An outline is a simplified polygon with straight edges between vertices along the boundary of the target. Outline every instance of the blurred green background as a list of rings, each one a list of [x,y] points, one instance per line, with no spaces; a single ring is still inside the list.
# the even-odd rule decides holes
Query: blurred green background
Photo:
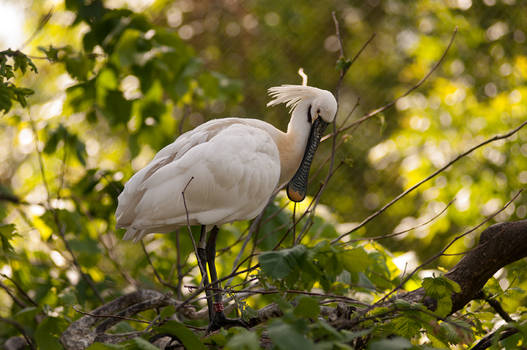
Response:
[[[0,261],[0,271],[30,286],[31,295],[57,305],[50,287],[64,297],[83,282],[72,268],[61,239],[52,234],[57,228],[46,203],[49,193],[51,205],[67,224],[64,233],[83,266],[96,282],[106,285],[103,296],[126,290],[131,275],[146,285],[154,280],[146,271],[146,258],[137,258],[139,247],[117,242],[113,215],[116,197],[123,183],[179,134],[213,118],[236,116],[260,118],[285,130],[289,117],[284,107],[266,108],[268,87],[302,83],[297,71],[301,66],[310,78],[307,84],[334,91],[340,75],[335,66],[340,53],[331,12],[335,11],[340,23],[345,54],[350,59],[374,32],[376,36],[354,63],[342,84],[338,126],[361,98],[352,120],[389,102],[417,83],[441,57],[456,27],[459,31],[443,63],[421,87],[396,103],[394,107],[349,131],[336,154],[336,163],[344,162],[321,197],[325,217],[342,233],[463,151],[496,134],[505,133],[525,120],[527,92],[526,2],[513,0],[329,1],[217,1],[115,0],[111,1],[47,0],[43,1],[5,0],[0,1],[0,50],[19,49],[32,57],[39,71],[16,78],[19,84],[35,91],[28,99],[28,110],[15,106],[0,118],[0,188],[3,196],[14,195],[27,203],[19,206],[5,200],[0,202],[0,217],[5,225],[15,223],[17,236],[8,238],[12,248]],[[357,233],[362,236],[376,236],[411,228],[430,219],[455,198],[454,205],[430,224],[382,243],[393,253],[401,270],[438,252],[452,238],[502,207],[527,181],[527,133],[521,130],[516,136],[481,148],[403,199]],[[148,246],[161,271],[170,273],[178,239],[150,240]],[[527,200],[520,197],[492,221],[523,220],[527,214]],[[448,252],[460,253],[474,245],[476,236],[471,235],[457,242]],[[331,141],[324,142],[315,159],[320,165],[331,153]],[[0,289],[0,314],[10,313],[12,300]],[[430,266],[450,268],[460,257],[448,255]],[[42,149],[47,185],[43,183],[35,145]],[[310,191],[312,196],[326,175],[324,170],[315,176]],[[227,258],[223,272],[228,271],[234,257]],[[230,231],[243,230],[244,225],[228,227]],[[509,283],[506,270],[498,277]],[[221,245],[235,240],[227,236]],[[3,237],[13,234],[5,227]]]

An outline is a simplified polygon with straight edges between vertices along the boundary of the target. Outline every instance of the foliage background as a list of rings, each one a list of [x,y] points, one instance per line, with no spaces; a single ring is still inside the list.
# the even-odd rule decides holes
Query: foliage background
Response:
[[[418,81],[441,56],[456,26],[459,31],[447,58],[425,85],[349,135],[336,152],[336,163],[343,163],[323,194],[315,224],[303,243],[310,247],[352,227],[396,195],[446,163],[451,158],[494,134],[505,132],[525,120],[527,95],[526,3],[512,0],[330,1],[307,2],[279,1],[138,1],[3,1],[24,13],[23,38],[28,41],[15,47],[31,57],[39,72],[19,71],[10,81],[35,92],[27,99],[29,107],[0,105],[5,112],[0,120],[0,212],[2,237],[0,316],[19,321],[38,342],[57,341],[43,336],[47,328],[59,330],[79,316],[72,305],[88,310],[137,286],[161,288],[140,246],[120,241],[123,233],[114,231],[115,199],[125,181],[179,134],[213,118],[228,116],[256,116],[285,130],[288,120],[284,108],[266,109],[266,88],[286,83],[301,83],[296,71],[303,66],[311,85],[332,90],[339,79],[335,64],[339,54],[331,12],[335,10],[342,26],[345,53],[351,57],[374,32],[377,36],[351,68],[342,86],[339,122],[361,98],[354,119],[396,98]],[[498,142],[475,152],[389,209],[356,234],[360,236],[376,236],[411,228],[430,219],[455,198],[454,205],[430,224],[378,244],[359,244],[370,254],[379,254],[386,264],[387,278],[396,285],[400,274],[437,252],[466,227],[473,226],[505,204],[526,182],[527,134],[523,131],[506,141]],[[145,245],[158,272],[185,294],[180,285],[198,284],[199,280],[187,233],[146,238]],[[525,260],[499,272],[487,287],[502,303],[509,313],[520,312],[525,300]],[[280,238],[275,228],[290,221],[291,212],[285,212],[263,226],[268,237],[257,245],[259,251],[271,250]],[[420,286],[422,278],[441,273],[460,259],[455,255],[442,257],[405,285],[408,290]],[[496,222],[523,219],[527,214],[527,202],[521,197],[495,218]],[[240,238],[248,223],[224,226],[218,247],[228,247]],[[229,274],[240,245],[219,257],[219,275]],[[466,251],[475,243],[476,235],[469,235],[449,249],[450,254]],[[475,332],[476,338],[499,322],[491,312],[477,316],[487,324]],[[24,298],[19,304],[6,292],[15,290],[18,284],[37,305]],[[253,309],[265,305],[271,299],[259,295],[247,301]],[[324,143],[317,155],[319,164],[331,154],[330,142]],[[0,329],[0,340],[19,333],[15,326]],[[402,334],[417,344],[424,341],[412,333]],[[304,288],[322,283],[311,275]],[[374,281],[377,292],[391,288]],[[324,180],[325,171],[314,177],[314,184]],[[371,291],[363,291],[367,300],[378,297]],[[292,240],[285,240],[281,248],[291,248]],[[342,288],[332,283],[325,290]],[[178,272],[187,273],[185,278],[177,279]]]

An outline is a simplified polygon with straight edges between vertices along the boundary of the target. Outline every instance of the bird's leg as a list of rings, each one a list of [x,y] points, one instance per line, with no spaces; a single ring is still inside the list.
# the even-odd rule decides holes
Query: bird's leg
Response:
[[[214,300],[213,307],[213,319],[209,327],[212,332],[215,324],[218,325],[217,329],[221,328],[220,324],[225,320],[224,307],[222,301],[222,294],[220,290],[220,284],[218,280],[217,272],[215,266],[216,244],[217,235],[219,230],[217,226],[214,226],[209,235],[207,240],[206,249],[207,260],[209,265],[210,274]]]
[[[213,307],[214,306],[213,318],[209,325],[208,332],[214,331],[223,327],[227,328],[237,326],[248,327],[244,321],[240,319],[229,319],[225,316],[220,282],[219,282],[215,265],[216,245],[216,240],[219,230],[217,226],[214,226],[209,235],[206,246],[207,259],[209,266],[210,273],[214,299]]]
[[[205,289],[206,298],[208,307],[209,320],[210,324],[213,322],[213,313],[212,296],[212,292],[209,288],[209,282],[207,270],[207,263],[206,240],[206,226],[202,224],[201,229],[200,237],[197,250],[197,254],[198,264],[202,277],[202,282]]]

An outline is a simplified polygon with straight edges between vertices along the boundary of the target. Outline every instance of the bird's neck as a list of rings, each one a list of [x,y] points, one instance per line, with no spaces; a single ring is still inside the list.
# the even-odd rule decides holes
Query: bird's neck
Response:
[[[302,144],[302,152],[304,149],[310,132],[311,124],[308,120],[308,115],[309,103],[302,101],[294,110],[291,117],[290,121],[288,125],[287,134],[289,138],[295,139],[296,143]]]
[[[311,124],[308,120],[308,113],[309,103],[302,101],[295,109],[292,115],[286,132],[277,144],[279,149],[281,164],[280,186],[285,185],[291,179],[298,168],[302,159],[310,132]]]

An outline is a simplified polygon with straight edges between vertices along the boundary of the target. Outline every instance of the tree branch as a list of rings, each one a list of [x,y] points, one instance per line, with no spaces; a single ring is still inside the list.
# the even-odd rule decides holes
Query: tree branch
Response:
[[[481,290],[486,283],[499,269],[527,256],[527,220],[521,221],[500,223],[490,226],[481,233],[478,245],[467,253],[463,257],[445,276],[459,284],[461,288],[461,292],[452,294],[452,307],[451,314],[461,309],[469,302],[478,297]],[[403,299],[408,301],[419,302],[423,301],[425,294],[424,288],[420,288],[411,292],[399,295],[396,299]],[[433,308],[435,303],[431,300],[425,300],[425,304],[429,307]]]

